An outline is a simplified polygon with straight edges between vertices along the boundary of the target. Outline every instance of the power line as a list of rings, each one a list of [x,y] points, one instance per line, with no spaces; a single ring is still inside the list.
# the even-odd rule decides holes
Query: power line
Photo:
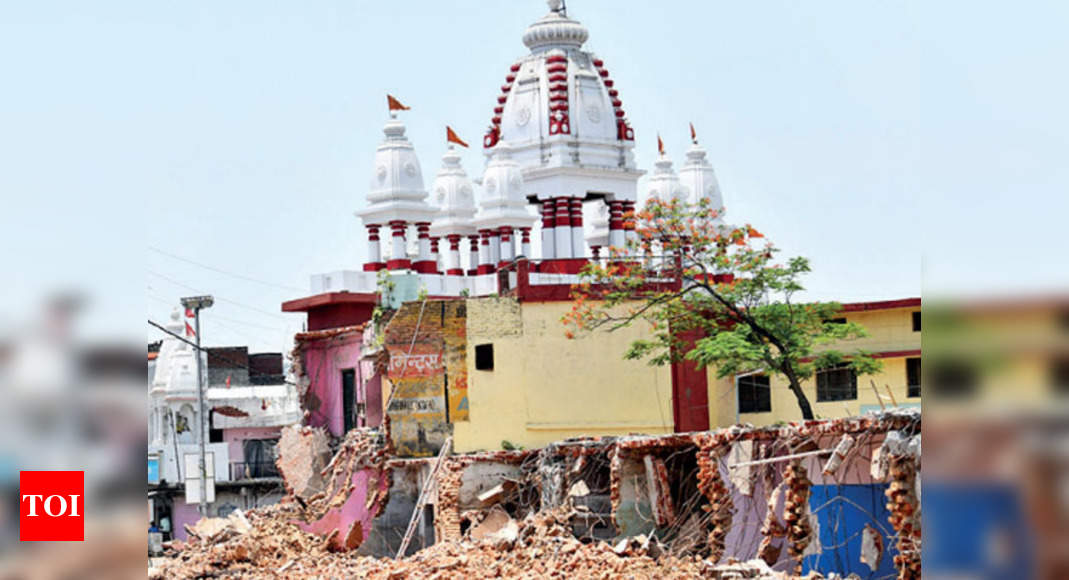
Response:
[[[281,314],[271,312],[247,305],[215,295],[215,299],[230,304],[266,315],[285,320],[289,320]],[[151,270],[146,270],[149,274],[160,278],[173,284],[191,291],[203,294],[202,290],[195,288],[177,280]]]
[[[290,291],[305,292],[306,289],[261,280],[205,264],[168,252],[149,245],[148,249],[159,254],[209,270],[240,279]]]

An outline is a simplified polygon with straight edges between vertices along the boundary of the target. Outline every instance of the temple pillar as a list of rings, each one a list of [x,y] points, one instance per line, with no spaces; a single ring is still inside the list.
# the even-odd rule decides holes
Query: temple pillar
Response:
[[[498,232],[500,240],[500,255],[497,266],[502,267],[508,264],[514,259],[512,234],[512,228],[507,226],[502,226]]]
[[[620,201],[613,201],[608,203],[609,207],[609,246],[617,248],[622,251],[626,245],[626,237],[624,227],[623,212],[624,202]]]
[[[446,269],[445,271],[446,275],[464,275],[464,270],[461,265],[460,250],[461,235],[452,234],[446,237],[449,244],[449,249],[445,263]]]
[[[489,229],[479,230],[480,238],[479,254],[478,259],[479,264],[477,270],[478,274],[486,274],[494,271],[491,261],[490,230]]]
[[[475,275],[478,269],[480,253],[479,250],[479,243],[480,237],[477,235],[472,235],[468,237],[470,242],[469,251],[469,268],[467,272],[468,275]]]
[[[572,257],[581,258],[586,256],[585,241],[583,222],[583,203],[581,198],[573,196],[570,201],[571,237]]]
[[[437,273],[437,265],[436,260],[431,258],[431,253],[429,233],[430,222],[419,222],[415,224],[417,231],[418,253],[417,262],[412,266],[417,272],[430,274]]]
[[[379,235],[380,224],[368,224],[366,227],[368,231],[368,255],[367,260],[363,266],[363,271],[377,271],[386,267],[382,261],[380,240]]]
[[[543,200],[541,209],[542,223],[542,229],[541,233],[542,239],[542,259],[552,259],[556,257],[555,252],[555,203],[553,199]]]
[[[524,257],[530,259],[531,257],[531,251],[530,232],[531,228],[521,228],[521,252]]]
[[[559,197],[555,199],[554,241],[555,243],[555,258],[572,258],[571,210],[570,197]]]
[[[405,237],[407,224],[404,220],[390,221],[389,223],[392,235],[391,259],[387,263],[387,268],[391,270],[402,270],[411,268],[411,261],[408,259],[406,251],[406,242]]]

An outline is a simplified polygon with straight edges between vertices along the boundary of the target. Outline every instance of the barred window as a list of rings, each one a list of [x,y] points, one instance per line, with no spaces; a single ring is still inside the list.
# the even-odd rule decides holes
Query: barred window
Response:
[[[830,401],[857,400],[857,376],[853,368],[847,363],[841,363],[832,367],[820,369],[816,372],[817,386],[817,402]]]
[[[770,380],[768,375],[751,375],[738,378],[738,404],[740,413],[771,412]]]

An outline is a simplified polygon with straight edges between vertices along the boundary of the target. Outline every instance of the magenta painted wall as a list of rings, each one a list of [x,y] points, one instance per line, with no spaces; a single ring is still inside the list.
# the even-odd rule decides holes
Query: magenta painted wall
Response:
[[[309,380],[309,389],[302,406],[309,412],[306,424],[313,426],[324,426],[335,436],[343,436],[344,424],[342,386],[342,370],[354,368],[356,377],[355,402],[365,402],[368,413],[368,426],[377,426],[381,421],[381,389],[378,377],[371,377],[373,366],[360,360],[362,343],[361,335],[345,335],[306,342],[303,350],[305,371]]]
[[[376,479],[380,497],[385,497],[391,478],[375,469],[363,469],[352,474],[352,491],[342,506],[331,509],[320,519],[310,523],[296,522],[304,530],[325,537],[333,530],[338,530],[337,540],[339,548],[354,523],[359,521],[362,532],[361,542],[366,540],[372,528],[372,522],[380,510],[380,502],[373,502],[369,509],[368,502],[368,491],[371,480]]]

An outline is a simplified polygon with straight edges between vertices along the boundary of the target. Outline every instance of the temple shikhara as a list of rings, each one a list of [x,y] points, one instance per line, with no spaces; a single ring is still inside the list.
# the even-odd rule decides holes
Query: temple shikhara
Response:
[[[416,147],[406,136],[405,119],[418,119],[418,111],[407,112],[400,99],[390,96],[390,113],[374,161],[365,204],[356,214],[367,233],[367,261],[359,268],[314,276],[312,290],[317,294],[337,292],[375,294],[379,270],[414,278],[403,286],[424,289],[431,296],[487,295],[500,292],[496,272],[522,256],[533,262],[528,281],[531,285],[571,283],[586,259],[602,257],[609,246],[622,247],[628,235],[623,216],[642,201],[637,182],[647,172],[635,165],[635,135],[607,62],[586,48],[588,28],[566,14],[559,2],[549,2],[551,11],[528,27],[521,38],[529,52],[507,66],[489,117],[490,126],[482,141],[486,162],[480,179],[471,179],[451,141],[428,188]],[[714,170],[695,138],[678,173],[663,149],[647,181],[650,197],[707,198],[715,208],[723,205]],[[290,304],[286,310],[307,310],[307,303]]]

